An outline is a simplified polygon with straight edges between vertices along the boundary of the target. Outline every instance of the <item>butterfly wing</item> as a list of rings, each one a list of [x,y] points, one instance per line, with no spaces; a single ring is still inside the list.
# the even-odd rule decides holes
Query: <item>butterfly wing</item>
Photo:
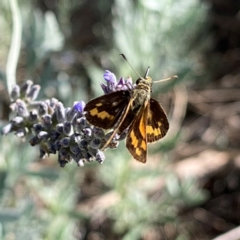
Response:
[[[129,108],[128,112],[125,118],[122,123],[119,127],[118,131],[117,132],[119,135],[123,133],[123,131],[127,129],[129,127],[130,127],[133,122],[133,119],[134,121],[136,115],[137,115],[135,111],[133,109]]]
[[[145,163],[147,158],[147,134],[146,129],[147,125],[147,121],[149,106],[148,102],[146,101],[145,103],[136,115],[135,119],[133,121],[131,126],[130,127],[126,142],[126,145],[129,151],[134,158],[139,161]]]
[[[154,142],[164,137],[166,134],[169,128],[169,124],[167,118],[167,117],[163,109],[157,101],[151,98],[150,101],[149,105],[150,105],[148,113],[147,124],[146,133],[147,131],[147,142]]]
[[[116,92],[110,93],[94,99],[87,103],[84,109],[85,112],[86,110],[86,118],[89,123],[97,127],[99,127],[105,129],[109,129],[113,128],[121,116],[127,106],[130,99],[130,92],[128,91],[118,91]]]

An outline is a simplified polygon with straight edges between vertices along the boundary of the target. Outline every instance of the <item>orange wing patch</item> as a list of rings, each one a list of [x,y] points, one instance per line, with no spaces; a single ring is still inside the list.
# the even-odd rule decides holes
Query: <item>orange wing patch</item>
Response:
[[[114,116],[109,114],[108,112],[104,111],[98,111],[98,108],[95,108],[89,111],[91,116],[93,116],[91,117],[95,116],[101,119],[112,120],[114,119]],[[97,104],[96,105],[97,107]]]

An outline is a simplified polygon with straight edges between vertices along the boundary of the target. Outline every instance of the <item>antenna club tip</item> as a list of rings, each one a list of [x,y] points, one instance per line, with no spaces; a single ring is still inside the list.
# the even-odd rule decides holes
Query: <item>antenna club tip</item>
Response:
[[[118,55],[121,55],[126,61],[126,56],[122,53],[120,54]]]

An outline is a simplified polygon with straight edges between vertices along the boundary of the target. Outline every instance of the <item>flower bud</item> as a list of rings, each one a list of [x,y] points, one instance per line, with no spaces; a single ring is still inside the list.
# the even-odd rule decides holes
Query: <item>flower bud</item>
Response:
[[[64,137],[63,140],[62,138],[60,142],[62,147],[66,148],[70,146],[70,138],[68,137]]]
[[[63,134],[64,132],[63,127],[64,129],[64,124],[62,123],[60,123],[56,125],[56,130],[58,133]]]
[[[46,140],[50,137],[49,136],[48,132],[44,131],[40,131],[37,136],[38,136],[39,139]]]
[[[41,131],[43,130],[43,125],[39,123],[35,124],[33,124],[33,129],[36,134],[37,134]]]
[[[57,152],[58,151],[60,150],[62,146],[60,140],[58,140],[54,142],[54,148]]]
[[[88,140],[90,140],[92,137],[92,132],[91,128],[85,128],[81,131],[84,133],[84,137]]]
[[[87,125],[87,121],[85,117],[80,117],[82,118],[78,118],[75,123],[75,127],[77,132],[80,133],[81,133],[83,129],[87,127],[88,123]]]
[[[97,138],[93,139],[89,144],[89,146],[93,148],[94,149],[98,149],[101,145],[101,140]]]
[[[65,121],[63,127],[63,131],[65,135],[71,135],[73,132],[73,128],[71,122]]]
[[[13,125],[19,127],[23,127],[24,125],[24,118],[19,116],[15,116],[17,117],[14,117],[11,121]]]
[[[84,160],[83,159],[79,159],[77,163],[79,165],[77,166],[84,167]]]
[[[31,110],[28,117],[28,121],[32,123],[37,121],[38,119],[38,114],[36,110],[32,110],[32,112]]]
[[[93,130],[94,137],[101,139],[103,139],[105,136],[104,130],[100,128],[96,128],[96,126]]]
[[[87,141],[83,139],[82,140],[78,142],[78,145],[81,150],[82,150],[86,149],[88,145],[88,141]]]
[[[58,154],[58,162],[60,166],[60,167],[64,168],[62,167],[66,167],[64,166],[69,162],[64,159],[62,159],[60,154]]]
[[[41,138],[40,140],[37,136],[32,137],[29,141],[29,142],[31,146],[35,146],[39,144],[41,142]]]
[[[50,129],[52,125],[52,119],[51,115],[47,114],[46,114],[42,116],[42,120],[44,128],[46,129]]]
[[[56,105],[55,111],[56,113],[56,117],[58,122],[61,123],[65,121],[65,109],[62,103],[60,102],[59,101]]]
[[[45,102],[41,102],[39,105],[39,107],[38,112],[40,116],[42,116],[48,113],[48,106]]]
[[[57,154],[55,153],[59,150],[57,149],[56,148],[56,142],[50,139],[50,141],[49,139],[46,143],[49,154],[50,153]]]
[[[84,109],[86,105],[84,101],[80,101],[78,102],[74,102],[74,103],[73,107],[76,112],[78,112],[83,113],[84,111]]]
[[[60,133],[56,130],[54,129],[50,131],[50,139],[54,141],[58,139],[60,135]]]
[[[39,92],[41,88],[40,85],[35,85],[31,86],[31,87],[29,91],[26,95],[27,99],[30,101],[34,101],[38,96]]]
[[[12,130],[13,125],[12,127],[12,125],[14,124],[10,123],[8,124],[2,128],[2,134],[5,135],[11,132]]]
[[[70,151],[75,155],[77,155],[80,151],[80,147],[79,149],[78,145],[74,144],[75,145],[70,145]]]
[[[17,99],[15,103],[15,111],[17,112],[18,116],[24,117],[28,117],[29,115],[29,111],[28,113],[27,107],[25,103],[25,102],[20,99]]]
[[[103,163],[104,159],[105,161],[105,156],[103,152],[100,150],[99,149],[96,155],[96,161],[100,162],[98,163]]]
[[[66,108],[65,112],[66,114],[66,120],[70,122],[72,122],[75,116],[76,116],[76,112],[74,108],[72,107],[73,108],[68,107],[70,108]]]
[[[20,99],[20,87],[18,85],[14,85],[12,88],[10,95],[11,100],[14,101],[16,101],[19,97]]]
[[[107,80],[107,91],[110,92],[114,92],[115,90],[115,88],[117,84],[116,76],[111,72],[108,70],[106,70],[103,76],[105,80],[106,82]]]
[[[57,103],[59,102],[58,99],[54,98],[51,98],[50,101],[50,107],[54,109],[55,108]]]
[[[25,127],[25,128],[18,129],[15,134],[17,137],[21,137],[21,138],[26,136],[29,132],[28,128]]]
[[[30,80],[27,80],[21,88],[20,91],[21,97],[23,97],[27,96],[27,95],[30,91],[31,87],[33,84],[34,83]]]

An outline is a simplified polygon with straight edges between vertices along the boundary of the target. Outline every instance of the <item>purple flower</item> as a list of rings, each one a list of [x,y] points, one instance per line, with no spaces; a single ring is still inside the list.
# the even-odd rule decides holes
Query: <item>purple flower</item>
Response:
[[[11,123],[8,124],[2,128],[2,134],[5,135],[6,135],[12,131],[13,124]]]
[[[14,85],[13,87],[10,96],[11,94],[11,99],[12,101],[16,101],[20,96],[20,87],[18,85]]]
[[[121,77],[117,84],[116,89],[117,90],[124,90],[122,89],[125,84],[125,81],[123,77]]]
[[[105,156],[103,152],[100,150],[99,149],[96,155],[96,161],[100,162],[98,163],[103,163],[104,159],[105,161]]]
[[[112,84],[110,85],[116,86],[117,82],[117,80],[115,74],[114,74],[108,70],[105,70],[105,72],[103,76],[104,78],[107,82],[107,84]]]
[[[101,86],[105,94],[108,93],[116,91],[115,88],[117,84],[117,80],[115,75],[111,72],[108,70],[106,70],[103,76],[107,83],[107,85],[103,84],[101,84]]]
[[[75,102],[73,108],[74,106],[74,108],[77,112],[81,112],[82,113],[83,112],[86,105],[84,101],[78,101],[80,102]]]
[[[102,83],[100,83],[100,85],[102,88],[105,94],[107,94],[111,92],[108,87],[108,86]]]
[[[117,84],[116,89],[116,91],[121,90],[129,90],[133,88],[132,83],[132,79],[133,78],[129,77],[125,80],[122,76]]]
[[[26,95],[27,98],[33,101],[37,99],[36,98],[38,97],[39,92],[41,88],[41,86],[39,85],[32,85],[30,89]]]
[[[118,82],[117,83],[116,77],[113,73],[108,70],[106,70],[104,74],[104,78],[107,82],[107,84],[102,83],[100,84],[105,94],[106,94],[117,91],[122,90],[128,90],[133,89],[132,80],[132,79],[133,78],[129,77],[125,80],[122,76]]]
[[[130,76],[126,78],[125,83],[126,85],[130,85],[133,86],[132,81],[132,76],[131,78]]]

